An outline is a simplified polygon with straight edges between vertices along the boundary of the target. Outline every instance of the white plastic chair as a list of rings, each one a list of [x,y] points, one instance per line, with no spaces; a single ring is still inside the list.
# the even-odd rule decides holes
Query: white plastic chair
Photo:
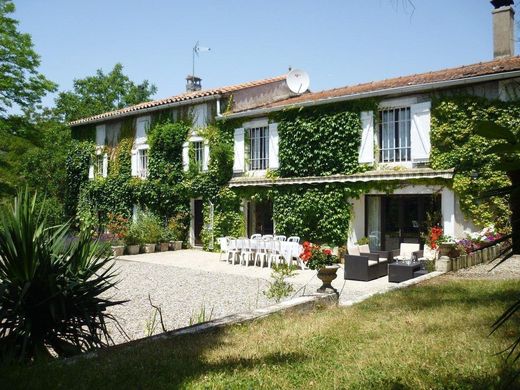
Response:
[[[248,239],[244,239],[243,242],[243,247],[241,253],[241,259],[240,263],[241,265],[244,261],[246,266],[249,266],[249,263],[252,259],[254,262],[255,256],[255,251],[252,246],[252,242],[253,240]]]
[[[263,236],[260,234],[253,234],[251,237],[252,240],[257,240],[261,238]]]
[[[229,238],[227,237],[219,237],[217,240],[218,243],[220,247],[220,253],[219,260],[220,262],[222,258],[222,254],[227,253],[229,248]]]
[[[289,242],[294,242],[299,243],[300,239],[300,237],[296,236],[291,236],[286,240]]]
[[[279,241],[286,241],[286,236],[282,235],[275,235],[273,238],[274,240]]]
[[[228,245],[227,260],[229,262],[231,261],[233,265],[235,264],[235,260],[239,260],[240,255],[241,251],[240,246],[240,239],[236,239],[231,237],[229,237]]]
[[[268,251],[268,247],[271,241],[267,240],[261,239],[256,242],[256,249],[254,263],[255,267],[256,266],[258,262],[261,268],[265,267],[264,266],[264,263],[267,259]]]
[[[267,234],[268,235],[263,235],[262,238],[265,239],[273,239],[273,235]]]
[[[270,247],[268,253],[268,267],[270,268],[274,262],[275,264],[279,264],[284,260],[281,251],[281,244],[284,242],[276,240],[272,240],[271,242],[270,240]]]

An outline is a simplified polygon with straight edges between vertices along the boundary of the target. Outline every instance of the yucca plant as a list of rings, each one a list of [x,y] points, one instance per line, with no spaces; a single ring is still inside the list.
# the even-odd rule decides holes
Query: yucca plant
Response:
[[[0,351],[2,360],[30,360],[42,356],[68,356],[93,348],[107,346],[111,341],[107,328],[107,319],[116,321],[105,309],[123,302],[107,300],[104,293],[114,286],[116,276],[112,260],[97,242],[87,233],[83,233],[76,239],[71,239],[70,224],[48,227],[42,208],[36,204],[36,197],[26,192],[19,192],[11,207],[3,209],[0,216]]]

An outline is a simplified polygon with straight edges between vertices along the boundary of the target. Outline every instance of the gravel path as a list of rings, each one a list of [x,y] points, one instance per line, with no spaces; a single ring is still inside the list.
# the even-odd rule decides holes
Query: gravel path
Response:
[[[238,275],[220,274],[162,265],[125,261],[118,261],[117,265],[120,271],[120,280],[113,298],[117,300],[131,300],[123,305],[114,307],[110,310],[116,317],[122,327],[132,340],[146,336],[146,326],[154,311],[148,300],[148,293],[154,305],[161,306],[166,329],[170,330],[189,325],[190,318],[196,319],[205,308],[207,321],[211,311],[211,318],[217,318],[266,306],[272,303],[267,300],[263,293],[267,285],[267,281]],[[118,332],[112,330],[114,340],[117,344],[126,340]],[[154,334],[162,332],[161,326],[157,325]]]
[[[499,258],[488,264],[480,264],[466,269],[462,269],[452,273],[452,277],[470,279],[493,279],[497,280],[514,279],[520,279],[520,256],[515,255],[493,269],[493,267],[499,262]]]

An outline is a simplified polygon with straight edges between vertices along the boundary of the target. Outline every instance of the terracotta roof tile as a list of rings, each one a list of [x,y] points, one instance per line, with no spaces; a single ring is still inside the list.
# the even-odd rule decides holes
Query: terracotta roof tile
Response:
[[[265,105],[260,108],[271,108],[321,100],[325,100],[331,98],[358,94],[408,86],[412,86],[437,82],[462,79],[472,77],[506,72],[520,70],[520,56],[510,57],[453,68],[401,77],[393,78],[350,86],[310,93],[282,100]]]
[[[76,120],[69,123],[70,126],[76,126],[93,122],[96,122],[102,119],[107,119],[121,116],[128,113],[135,112],[145,109],[153,108],[172,103],[187,101],[204,97],[228,93],[240,90],[263,85],[285,80],[286,75],[280,75],[280,76],[233,85],[210,89],[184,93],[166,98],[142,103],[117,110],[100,114],[93,116]]]

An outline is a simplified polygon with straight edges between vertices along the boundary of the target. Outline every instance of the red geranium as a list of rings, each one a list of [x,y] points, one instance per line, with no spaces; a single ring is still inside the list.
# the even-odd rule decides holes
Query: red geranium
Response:
[[[319,245],[315,245],[307,241],[303,242],[303,250],[300,257],[303,261],[309,268],[314,270],[322,268],[325,266],[330,265],[337,263],[337,257],[333,255],[331,250],[327,248],[322,250]]]

